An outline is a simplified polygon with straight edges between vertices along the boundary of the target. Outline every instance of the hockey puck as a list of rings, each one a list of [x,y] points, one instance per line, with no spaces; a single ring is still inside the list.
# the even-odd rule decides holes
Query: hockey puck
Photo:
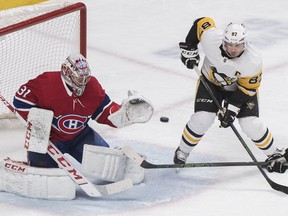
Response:
[[[160,120],[162,122],[168,122],[169,120],[169,118],[167,117],[161,117]]]

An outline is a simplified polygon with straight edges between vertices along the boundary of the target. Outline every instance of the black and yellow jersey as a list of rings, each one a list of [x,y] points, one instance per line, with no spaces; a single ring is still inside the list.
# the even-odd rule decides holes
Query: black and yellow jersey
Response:
[[[247,96],[251,96],[255,95],[258,88],[260,86],[262,70],[262,60],[258,50],[251,43],[247,43],[245,50],[240,56],[232,59],[225,55],[223,55],[222,41],[223,37],[223,31],[217,28],[212,18],[204,17],[195,21],[186,38],[186,43],[194,45],[200,43],[205,56],[201,70],[202,73],[209,81],[227,91],[234,91],[239,90]]]

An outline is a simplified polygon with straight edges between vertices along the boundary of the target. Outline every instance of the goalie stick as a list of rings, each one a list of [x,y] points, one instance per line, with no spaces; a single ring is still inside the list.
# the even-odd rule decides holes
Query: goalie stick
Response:
[[[116,182],[104,185],[97,185],[93,184],[79,171],[72,165],[69,161],[58,149],[50,140],[49,142],[47,152],[59,166],[61,168],[68,174],[71,178],[88,196],[93,197],[97,197],[105,195],[108,195],[128,190],[129,188],[133,187],[131,179],[125,179],[121,181]],[[17,118],[25,125],[28,123],[22,117],[8,101],[3,97],[0,92],[0,99],[10,111],[14,113]]]
[[[257,166],[261,173],[272,188],[276,190],[280,191],[286,194],[288,194],[288,187],[283,185],[278,184],[270,179],[266,173],[261,167],[262,166]],[[214,95],[211,89],[207,83],[206,82],[198,67],[197,66],[193,66],[195,67],[193,68],[198,75],[200,80],[203,84],[208,92],[211,96],[214,102],[219,109],[220,110],[222,110],[223,109],[219,103],[217,99]],[[257,162],[257,160],[255,156],[254,156],[252,152],[249,148],[244,140],[232,122],[230,125],[230,126],[233,131],[251,158],[254,162]]]
[[[170,168],[187,168],[208,167],[218,167],[239,166],[264,166],[268,165],[268,162],[206,162],[196,163],[176,164],[154,164],[147,161],[136,152],[129,146],[124,146],[122,149],[123,153],[142,167],[146,169]]]

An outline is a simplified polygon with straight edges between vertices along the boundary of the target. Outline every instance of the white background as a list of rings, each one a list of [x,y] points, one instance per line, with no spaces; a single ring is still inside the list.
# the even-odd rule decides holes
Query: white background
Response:
[[[94,76],[96,76],[112,99],[119,103],[125,98],[128,89],[138,90],[154,104],[155,112],[150,122],[121,129],[115,129],[91,122],[91,126],[96,130],[113,146],[131,145],[137,151],[145,154],[149,161],[156,163],[172,163],[174,151],[178,145],[184,127],[193,111],[194,96],[197,77],[195,72],[184,67],[179,59],[178,43],[184,40],[194,20],[207,15],[213,18],[219,28],[223,28],[231,21],[239,21],[246,24],[250,41],[259,47],[263,57],[263,80],[260,89],[260,117],[273,133],[276,145],[280,148],[287,146],[288,74],[287,58],[288,42],[288,18],[287,14],[288,2],[284,0],[266,1],[256,0],[252,1],[204,0],[200,1],[189,0],[85,0],[88,10],[88,60]],[[67,215],[71,216],[76,215],[144,215],[200,215],[204,216],[283,215],[288,213],[288,196],[272,189],[256,167],[223,167],[221,168],[197,168],[183,169],[177,172],[173,169],[145,170],[145,182],[125,192],[106,197],[92,199],[88,197],[79,189],[75,201],[52,201],[28,199],[0,192],[0,207],[1,215]],[[190,155],[188,162],[251,161],[251,159],[231,129],[219,129],[219,122],[215,121],[214,125],[206,134],[203,139]],[[23,154],[24,129],[1,129],[0,152],[1,158],[11,155]],[[259,161],[264,161],[265,157],[239,129],[246,143]],[[288,174],[268,174],[270,178],[279,183],[288,185]],[[158,120],[162,116],[170,117],[169,123],[163,123]],[[239,128],[236,121],[235,126]]]

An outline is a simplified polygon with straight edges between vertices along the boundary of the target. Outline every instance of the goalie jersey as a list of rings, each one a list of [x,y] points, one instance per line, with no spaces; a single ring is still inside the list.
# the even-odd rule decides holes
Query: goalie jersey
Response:
[[[87,125],[89,120],[93,119],[102,124],[106,124],[115,127],[107,118],[110,114],[116,111],[120,108],[120,105],[110,100],[109,96],[105,92],[105,91],[95,77],[91,76],[91,80],[87,83],[84,94],[78,97],[74,96],[71,91],[62,78],[60,72],[46,72],[31,80],[21,86],[15,95],[13,103],[17,111],[26,120],[31,107],[37,107],[50,110],[54,112],[54,114],[51,131],[51,141],[66,141],[75,138]]]

